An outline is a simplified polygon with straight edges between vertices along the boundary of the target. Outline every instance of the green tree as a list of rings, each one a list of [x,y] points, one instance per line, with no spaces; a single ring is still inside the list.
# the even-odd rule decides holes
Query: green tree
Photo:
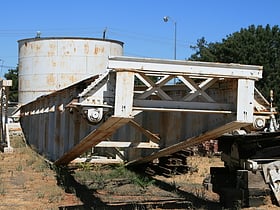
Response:
[[[11,102],[18,102],[18,67],[15,69],[10,69],[7,71],[9,72],[4,75],[4,77],[8,80],[12,80],[12,87],[10,87],[9,100]]]
[[[215,62],[217,61],[217,58],[215,54],[210,51],[214,50],[215,52],[215,48],[217,43],[207,43],[207,40],[206,42],[205,37],[201,37],[203,38],[197,40],[197,42],[196,46],[191,46],[191,50],[192,49],[196,51],[189,59],[190,60],[200,61]]]
[[[271,27],[269,24],[264,27],[260,25],[258,26],[252,25],[247,28],[243,28],[239,31],[229,35],[220,42],[211,43],[207,43],[204,37],[198,40],[196,46],[192,46],[190,47],[196,51],[189,59],[190,60],[215,62],[232,63],[236,63],[252,65],[259,65],[263,66],[263,78],[256,83],[257,88],[262,92],[267,99],[269,99],[269,90],[274,90],[275,101],[278,108],[280,105],[280,31],[278,25]]]

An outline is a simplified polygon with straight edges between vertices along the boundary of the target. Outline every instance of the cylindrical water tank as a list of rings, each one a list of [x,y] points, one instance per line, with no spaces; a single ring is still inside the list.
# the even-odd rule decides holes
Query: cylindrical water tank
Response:
[[[123,56],[123,42],[113,40],[89,38],[63,37],[50,37],[48,38],[37,38],[23,39],[18,41],[19,47],[19,104],[25,104],[34,100],[38,97],[66,87],[76,82],[84,79],[90,76],[102,73],[106,71],[109,56]]]

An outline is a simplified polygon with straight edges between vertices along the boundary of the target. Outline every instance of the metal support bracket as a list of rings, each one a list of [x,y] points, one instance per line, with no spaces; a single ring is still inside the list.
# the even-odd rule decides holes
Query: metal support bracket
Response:
[[[278,203],[279,206],[280,204],[280,161],[275,161],[268,164],[263,164],[263,170],[266,183],[268,183],[270,186],[273,192]]]

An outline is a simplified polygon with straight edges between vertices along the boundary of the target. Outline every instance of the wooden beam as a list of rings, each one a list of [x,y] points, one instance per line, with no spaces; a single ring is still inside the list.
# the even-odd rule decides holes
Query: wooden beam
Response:
[[[88,150],[89,148],[93,147],[103,140],[110,136],[119,128],[130,121],[132,119],[128,118],[124,118],[116,117],[113,116],[108,119],[95,130],[94,130],[76,145],[57,160],[55,162],[56,165],[66,165],[71,161]]]
[[[94,163],[103,164],[119,164],[124,162],[120,159],[116,159],[100,158],[96,158],[92,157],[94,158],[77,158],[70,162],[70,164],[85,163],[89,163],[96,164]]]
[[[203,142],[208,140],[215,139],[220,136],[228,132],[239,128],[248,125],[248,123],[246,123],[234,121],[234,122],[229,123],[217,128],[210,131],[208,131],[201,135],[189,138],[181,142],[160,150],[151,154],[151,155],[134,160],[127,163],[126,165],[133,165],[146,163],[158,158],[171,154],[172,154],[186,148]]]
[[[156,143],[159,143],[160,139],[159,137],[148,130],[143,128],[143,127],[133,120],[129,121],[130,126],[131,125],[145,135],[147,138]]]
[[[96,147],[108,147],[125,148],[145,148],[149,149],[153,148],[159,148],[159,145],[155,143],[151,142],[141,142],[135,143],[131,142],[109,141],[102,141],[95,146]]]
[[[232,78],[241,78],[252,79],[257,80],[262,78],[262,66],[245,65],[237,64],[214,63],[206,62],[189,61],[177,60],[168,60],[147,58],[143,58],[127,57],[123,56],[119,57],[109,57],[109,63],[108,68],[116,70],[121,70],[125,69],[137,72],[145,72],[162,74],[179,75],[201,76],[206,77]]]

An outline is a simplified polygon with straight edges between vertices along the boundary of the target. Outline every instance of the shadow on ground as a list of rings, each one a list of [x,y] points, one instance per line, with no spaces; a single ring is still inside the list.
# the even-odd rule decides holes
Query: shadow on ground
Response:
[[[214,210],[218,210],[223,209],[221,205],[219,203],[199,198],[193,194],[180,189],[173,187],[175,186],[159,180],[155,180],[154,185],[155,185],[164,190],[171,191],[175,193],[181,197],[185,198],[185,200],[191,203],[192,203],[193,210],[194,209],[203,209]]]
[[[136,203],[131,201],[126,201],[126,203],[114,203],[114,204],[102,202],[98,197],[94,196],[95,191],[90,189],[86,186],[76,181],[73,176],[71,170],[67,170],[69,169],[60,167],[55,169],[57,173],[57,181],[60,186],[64,188],[66,193],[74,193],[80,200],[83,204],[82,205],[68,206],[62,206],[58,208],[61,210],[88,210],[92,209],[105,210],[120,210],[118,209],[127,210],[134,210],[141,209],[141,210],[162,209],[214,209],[212,210],[222,209],[219,203],[213,202],[198,198],[194,195],[188,192],[178,189],[174,189],[174,186],[165,182],[159,180],[155,180],[154,185],[162,189],[167,191],[176,193],[181,199],[176,201],[166,202],[152,202],[145,201]]]

